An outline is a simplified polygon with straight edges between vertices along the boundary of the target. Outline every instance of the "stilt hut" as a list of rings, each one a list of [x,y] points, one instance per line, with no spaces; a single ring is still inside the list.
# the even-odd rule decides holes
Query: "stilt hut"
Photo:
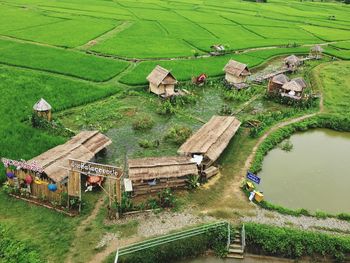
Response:
[[[302,98],[303,94],[304,91],[307,86],[307,85],[303,78],[299,77],[299,78],[292,79],[292,80],[284,84],[282,87],[281,93],[280,93],[282,97],[287,97],[292,99],[299,100]]]
[[[42,97],[38,102],[34,104],[33,109],[36,115],[49,121],[53,120],[52,119],[52,108],[50,104],[45,100]]]
[[[2,158],[2,161],[5,166],[9,184],[22,193],[25,193],[26,197],[46,203],[52,203],[63,204],[65,196],[71,195],[72,191],[80,192],[80,178],[72,181],[68,179],[69,174],[68,170],[70,169],[69,164],[69,159],[78,159],[82,161],[89,161],[99,152],[109,145],[111,141],[109,138],[97,131],[83,131],[64,144],[55,147],[27,162],[23,161],[16,161]],[[77,196],[74,192],[72,196]]]
[[[224,68],[225,74],[225,80],[230,84],[236,86],[240,89],[246,81],[248,76],[250,75],[250,72],[247,65],[234,60],[230,60],[226,65]]]
[[[294,55],[290,55],[292,56],[289,56],[284,59],[284,63],[286,68],[293,72],[296,71],[301,64],[301,60],[296,56]]]
[[[282,87],[285,83],[289,82],[289,78],[286,75],[282,74],[278,74],[270,79],[268,85],[268,92],[270,93],[279,92],[282,88]]]
[[[316,59],[321,59],[323,54],[324,49],[319,45],[317,45],[313,46],[310,50],[309,58],[310,57]]]
[[[167,188],[184,188],[190,175],[198,175],[198,171],[197,164],[188,157],[158,157],[156,158],[145,158],[129,160],[128,165],[129,178],[131,181],[134,194],[139,195],[160,191]]]
[[[176,79],[169,70],[165,69],[161,66],[157,65],[155,69],[148,75],[147,79],[149,82],[149,91],[154,93],[165,98],[175,95],[175,85],[177,84],[177,80]]]
[[[205,124],[182,145],[178,150],[178,154],[185,156],[189,156],[193,157],[195,155],[203,156],[203,160],[201,164],[202,172],[211,166],[220,156],[236,133],[242,123],[236,118],[232,116],[214,116]]]

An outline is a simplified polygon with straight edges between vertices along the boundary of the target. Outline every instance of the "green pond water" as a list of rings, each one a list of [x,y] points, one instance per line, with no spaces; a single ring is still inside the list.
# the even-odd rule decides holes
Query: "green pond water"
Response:
[[[259,174],[261,181],[259,188],[264,193],[265,199],[271,203],[294,209],[303,208],[313,211],[323,211],[331,213],[350,212],[350,133],[344,133],[326,129],[317,129],[293,135],[290,140],[293,145],[292,151],[287,152],[277,147],[268,153],[264,160],[262,170]]]

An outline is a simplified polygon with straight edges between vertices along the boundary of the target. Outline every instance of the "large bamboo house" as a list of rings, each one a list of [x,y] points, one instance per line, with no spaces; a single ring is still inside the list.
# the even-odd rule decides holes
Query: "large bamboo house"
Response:
[[[244,85],[247,79],[247,78],[250,74],[250,72],[247,65],[234,60],[230,60],[226,65],[224,68],[225,74],[225,80],[230,84],[235,86],[240,89],[241,88],[245,87],[247,85]]]
[[[296,56],[294,55],[293,55],[286,57],[284,60],[284,64],[286,68],[293,72],[296,71],[301,64],[302,61]]]
[[[324,49],[319,45],[317,45],[313,46],[310,50],[309,58],[310,57],[316,59],[321,59],[323,54]]]
[[[289,82],[289,78],[286,75],[282,74],[278,74],[270,79],[268,85],[268,92],[271,93],[280,92],[282,88],[282,86],[288,82]]]
[[[303,96],[304,91],[307,86],[307,85],[303,78],[299,77],[299,78],[292,79],[292,80],[284,84],[280,93],[282,97],[286,97],[297,100],[300,100]]]
[[[149,82],[149,91],[154,93],[160,96],[167,98],[172,96],[175,95],[175,85],[177,84],[177,80],[176,79],[170,71],[158,65],[157,65],[155,69],[148,75],[147,79]]]
[[[36,115],[49,121],[53,120],[52,119],[52,108],[50,104],[45,100],[42,97],[38,102],[34,104],[33,108],[34,112]]]
[[[74,159],[84,161],[90,161],[99,152],[109,145],[111,141],[109,138],[97,131],[83,131],[64,144],[55,147],[27,162],[23,161],[17,161],[5,159],[2,160],[5,166],[9,184],[15,187],[19,192],[24,193],[32,199],[36,199],[39,201],[62,203],[65,195],[77,196],[81,190],[80,180],[68,180],[69,172],[69,160]]]
[[[205,124],[194,134],[179,148],[178,152],[180,155],[193,157],[195,155],[199,155],[203,156],[203,160],[201,165],[203,170],[205,170],[211,166],[220,156],[227,146],[239,128],[241,123],[238,119],[232,116],[214,116]]]
[[[197,164],[188,157],[158,157],[156,158],[145,158],[129,160],[128,163],[128,168],[129,178],[131,181],[134,194],[139,195],[160,191],[167,188],[182,188],[186,186],[189,176],[194,175],[198,175],[198,171]]]

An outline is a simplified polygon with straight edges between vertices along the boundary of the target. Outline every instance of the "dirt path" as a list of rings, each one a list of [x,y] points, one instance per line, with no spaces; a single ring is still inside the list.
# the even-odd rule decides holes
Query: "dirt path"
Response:
[[[72,261],[75,250],[75,244],[87,233],[84,231],[86,227],[90,225],[90,224],[96,217],[99,211],[103,205],[104,203],[104,197],[101,197],[96,203],[96,204],[93,210],[89,216],[80,223],[76,230],[74,241],[73,241],[69,251],[68,254],[67,258],[65,262],[67,263],[71,263],[74,261]]]

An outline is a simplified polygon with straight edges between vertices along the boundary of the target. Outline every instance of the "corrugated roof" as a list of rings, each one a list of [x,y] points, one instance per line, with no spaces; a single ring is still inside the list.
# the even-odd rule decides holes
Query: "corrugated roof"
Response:
[[[49,178],[56,182],[60,182],[68,176],[67,171],[69,163],[69,159],[75,159],[83,161],[88,161],[92,159],[96,154],[104,148],[111,144],[112,142],[109,138],[97,131],[83,131],[64,144],[57,146],[38,156],[32,159],[31,161],[35,161],[42,167]]]
[[[51,105],[44,99],[42,97],[38,102],[34,104],[33,109],[36,111],[48,111],[52,109]]]
[[[277,75],[272,78],[272,82],[282,85],[288,82],[289,80],[289,79],[286,75],[282,74],[279,74]]]
[[[234,60],[230,60],[225,66],[224,69],[225,72],[236,76],[246,76],[250,75],[249,69],[248,69],[247,65]]]
[[[129,178],[132,180],[146,180],[162,178],[167,178],[180,177],[190,175],[194,175],[198,174],[198,169],[196,163],[191,161],[190,157],[183,157],[159,157],[147,158],[128,160]]]
[[[199,154],[203,154],[208,158],[213,161],[217,160],[239,128],[241,124],[239,120],[232,116],[214,116],[193,135],[179,148],[178,153],[182,155]]]
[[[158,65],[157,65],[153,71],[147,76],[147,80],[152,83],[158,86],[161,84],[175,84],[177,83],[176,78],[172,75],[170,71]]]

